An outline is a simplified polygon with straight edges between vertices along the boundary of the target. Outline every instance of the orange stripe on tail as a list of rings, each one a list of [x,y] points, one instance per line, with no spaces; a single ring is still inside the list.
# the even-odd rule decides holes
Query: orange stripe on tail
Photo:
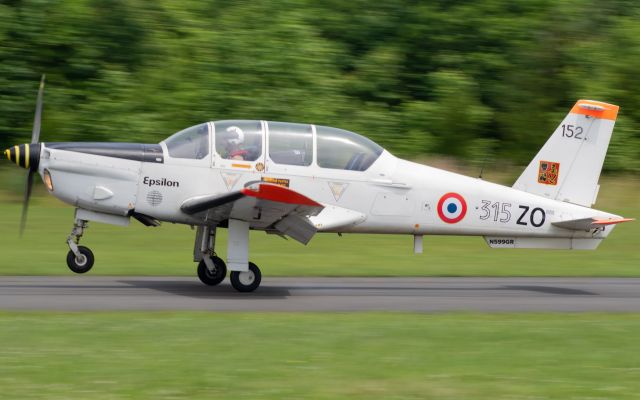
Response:
[[[606,119],[615,121],[617,117],[619,106],[601,102],[589,100],[578,100],[572,109],[570,113],[580,114],[590,116],[596,118]]]

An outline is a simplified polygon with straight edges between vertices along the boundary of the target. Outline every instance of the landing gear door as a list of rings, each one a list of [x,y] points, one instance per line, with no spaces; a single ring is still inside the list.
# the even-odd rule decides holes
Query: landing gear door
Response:
[[[227,190],[237,190],[242,187],[241,183],[257,179],[258,174],[262,173],[265,168],[265,152],[266,144],[264,124],[262,121],[246,120],[224,120],[213,122],[215,150],[212,165],[213,169],[220,169],[222,178]]]

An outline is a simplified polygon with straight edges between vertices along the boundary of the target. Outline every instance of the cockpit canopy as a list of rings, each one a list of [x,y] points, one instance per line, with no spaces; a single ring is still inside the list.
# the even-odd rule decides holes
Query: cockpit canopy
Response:
[[[209,155],[209,123],[203,123],[182,130],[169,137],[164,141],[168,150],[169,156],[173,158],[192,159],[202,159]]]
[[[212,122],[215,132],[215,146],[217,154],[225,159],[229,159],[249,161],[256,161],[262,157],[263,149],[263,129],[261,121],[228,120]]]
[[[369,168],[382,152],[383,148],[367,138],[352,132],[336,128],[321,126],[316,126],[317,150],[317,162],[319,166],[325,168],[342,169],[360,171],[364,171]]]
[[[321,168],[361,171],[367,170],[383,152],[383,148],[367,138],[352,132],[336,128],[306,124],[244,120],[224,120],[194,126],[183,130],[171,136],[165,141],[170,157],[199,160],[209,155],[211,146],[215,148],[215,153],[223,159],[249,161],[253,162],[261,160],[276,164],[302,166],[311,166],[316,165]],[[210,143],[210,136],[214,140],[214,147]],[[210,127],[213,131],[211,135],[209,131]]]

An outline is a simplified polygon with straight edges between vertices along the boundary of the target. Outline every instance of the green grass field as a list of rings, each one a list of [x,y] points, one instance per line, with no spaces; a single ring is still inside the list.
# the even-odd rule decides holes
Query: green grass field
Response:
[[[640,222],[619,225],[609,238],[595,251],[507,250],[490,249],[479,237],[425,237],[425,254],[413,255],[412,236],[373,235],[351,235],[319,234],[306,246],[259,232],[251,232],[251,259],[259,265],[266,276],[538,276],[640,276]],[[192,275],[195,268],[191,260],[194,233],[188,226],[165,224],[159,228],[147,228],[132,220],[132,226],[125,228],[93,223],[81,243],[93,249],[96,256],[96,265],[90,274],[124,275]],[[1,195],[0,218],[3,222],[0,226],[0,275],[39,275],[69,274],[65,261],[68,249],[65,242],[73,222],[73,209],[42,193],[35,197],[30,211],[28,227],[23,238],[17,237],[21,208],[19,195]],[[629,217],[640,216],[640,180],[631,178],[604,179],[597,207]],[[224,257],[226,249],[226,230],[222,229],[219,236],[219,253]],[[13,186],[19,186],[19,180],[14,178]]]
[[[10,399],[177,399],[303,399],[374,398],[397,399],[640,399],[640,314],[527,314],[459,314],[437,315],[413,314],[310,314],[112,313],[23,314],[1,313],[0,321],[0,397]]]

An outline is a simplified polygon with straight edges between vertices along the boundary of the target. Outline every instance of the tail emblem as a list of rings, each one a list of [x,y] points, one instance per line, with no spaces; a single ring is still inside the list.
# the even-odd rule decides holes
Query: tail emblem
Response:
[[[538,183],[549,185],[557,185],[559,175],[560,163],[556,162],[544,161],[540,161],[539,167],[538,178]]]

